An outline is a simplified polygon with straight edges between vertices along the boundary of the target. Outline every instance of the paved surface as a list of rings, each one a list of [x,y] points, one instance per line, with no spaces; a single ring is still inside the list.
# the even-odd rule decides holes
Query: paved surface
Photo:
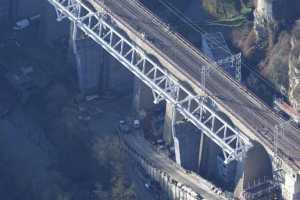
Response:
[[[122,21],[135,30],[143,32],[150,38],[154,38],[153,44],[157,50],[162,56],[176,64],[171,67],[174,67],[200,87],[201,69],[202,65],[212,66],[203,55],[193,50],[188,44],[178,37],[169,32],[167,32],[153,22],[153,16],[144,10],[131,0],[112,0],[110,1],[105,1],[105,6],[114,12],[114,16],[117,20]],[[224,73],[218,70],[212,70],[207,77],[206,84],[208,94],[214,96],[222,96],[222,98],[214,98],[216,101],[232,114],[232,115],[246,126],[248,130],[252,131],[260,142],[272,149],[274,135],[273,131],[275,126],[282,122],[267,106],[243,88],[230,80]],[[299,131],[293,127],[288,125],[285,130],[285,137],[280,140],[279,148],[282,152],[284,161],[298,171],[300,168],[300,136]],[[94,0],[100,3],[100,0]]]
[[[135,135],[131,134],[126,134],[123,138],[125,142],[133,148],[137,152],[141,155],[145,156],[148,160],[151,163],[159,169],[169,174],[173,178],[179,182],[192,188],[196,192],[206,199],[213,200],[221,199],[225,199],[214,193],[210,188],[211,184],[207,181],[199,176],[192,174],[186,174],[182,168],[181,168],[165,155],[156,151],[151,144],[140,136]]]

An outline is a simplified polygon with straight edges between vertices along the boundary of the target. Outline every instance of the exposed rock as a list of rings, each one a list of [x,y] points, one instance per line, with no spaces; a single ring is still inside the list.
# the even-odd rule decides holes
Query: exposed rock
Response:
[[[290,82],[289,87],[289,99],[292,105],[298,110],[300,110],[300,20],[298,20],[292,32],[292,35],[290,41],[291,46],[291,50],[289,56],[289,60],[288,64],[289,68],[289,78]]]
[[[278,38],[278,42],[271,48],[266,52],[266,55],[264,61],[260,64],[260,68],[262,75],[272,82],[279,91],[284,94],[288,94],[287,93],[289,87],[288,66],[290,47],[289,42],[290,38],[290,34],[286,32],[282,32]]]
[[[256,23],[260,25],[264,25],[265,23],[269,23],[273,21],[274,21],[273,6],[273,2],[276,0],[258,0],[256,6],[255,14],[256,20],[255,18]]]
[[[258,0],[256,8],[254,12],[254,31],[256,35],[256,40],[257,44],[262,48],[260,49],[265,49],[273,45],[278,31],[278,22],[275,18],[275,14],[274,10],[275,6],[275,2],[278,2],[282,0]]]

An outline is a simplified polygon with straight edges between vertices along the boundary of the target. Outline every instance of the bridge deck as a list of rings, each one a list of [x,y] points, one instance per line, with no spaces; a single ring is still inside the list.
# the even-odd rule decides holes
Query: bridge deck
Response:
[[[201,79],[201,65],[212,66],[208,61],[203,54],[195,52],[191,47],[178,36],[165,30],[153,21],[153,16],[131,0],[112,0],[105,1],[105,5],[109,10],[113,11],[114,17],[123,22],[137,32],[145,34],[147,38],[152,38],[151,42],[154,47],[158,49],[158,53],[174,63],[176,63],[174,67],[200,87]],[[274,127],[283,121],[262,102],[256,98],[243,88],[235,83],[228,77],[224,73],[217,70],[212,70],[207,77],[206,82],[207,92],[221,105],[227,110],[237,119],[250,130],[251,130],[258,139],[262,143],[270,149],[272,148],[274,133]],[[297,172],[300,168],[300,132],[292,126],[287,125],[285,129],[285,134],[284,138],[280,139],[279,148],[283,156],[284,161],[292,166]],[[102,0],[94,0],[92,1],[100,3]],[[223,98],[217,98],[218,96]]]

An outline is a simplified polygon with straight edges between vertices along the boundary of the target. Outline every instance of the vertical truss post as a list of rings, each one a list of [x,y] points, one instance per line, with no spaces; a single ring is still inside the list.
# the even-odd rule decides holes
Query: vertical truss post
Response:
[[[287,121],[275,126],[274,145],[273,166],[273,173],[275,184],[279,185],[284,182],[284,172],[282,166],[282,161],[279,155],[279,144],[280,138],[284,136],[284,128],[286,124],[290,122],[291,121]]]
[[[181,165],[181,159],[180,150],[179,141],[176,135],[176,126],[177,122],[176,124],[177,118],[177,111],[175,105],[173,105],[172,107],[172,111],[171,128],[172,136],[174,144],[175,154],[175,159],[177,164]]]
[[[206,91],[206,79],[207,67],[203,65],[201,69],[201,84],[203,88],[204,91]]]
[[[233,56],[235,56],[235,63],[234,65],[236,69],[235,75],[235,79],[239,82],[243,81],[242,80],[241,65],[242,65],[241,58],[241,53],[239,53]]]

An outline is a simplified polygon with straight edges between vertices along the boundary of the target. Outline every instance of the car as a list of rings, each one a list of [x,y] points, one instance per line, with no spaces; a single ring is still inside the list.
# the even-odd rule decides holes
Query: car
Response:
[[[32,25],[33,23],[34,22],[40,19],[41,15],[39,14],[37,14],[37,15],[29,17],[30,18],[24,18],[18,21],[16,21],[14,27],[13,25],[13,30],[15,31],[19,31],[24,29]]]
[[[152,190],[151,183],[148,183],[148,182],[144,184],[145,188],[148,190]]]
[[[130,129],[130,128],[127,124],[125,120],[121,120],[120,119],[118,128],[120,132],[125,133],[129,133]]]
[[[133,122],[133,126],[135,129],[139,129],[140,127],[140,121],[137,119],[136,118]]]

